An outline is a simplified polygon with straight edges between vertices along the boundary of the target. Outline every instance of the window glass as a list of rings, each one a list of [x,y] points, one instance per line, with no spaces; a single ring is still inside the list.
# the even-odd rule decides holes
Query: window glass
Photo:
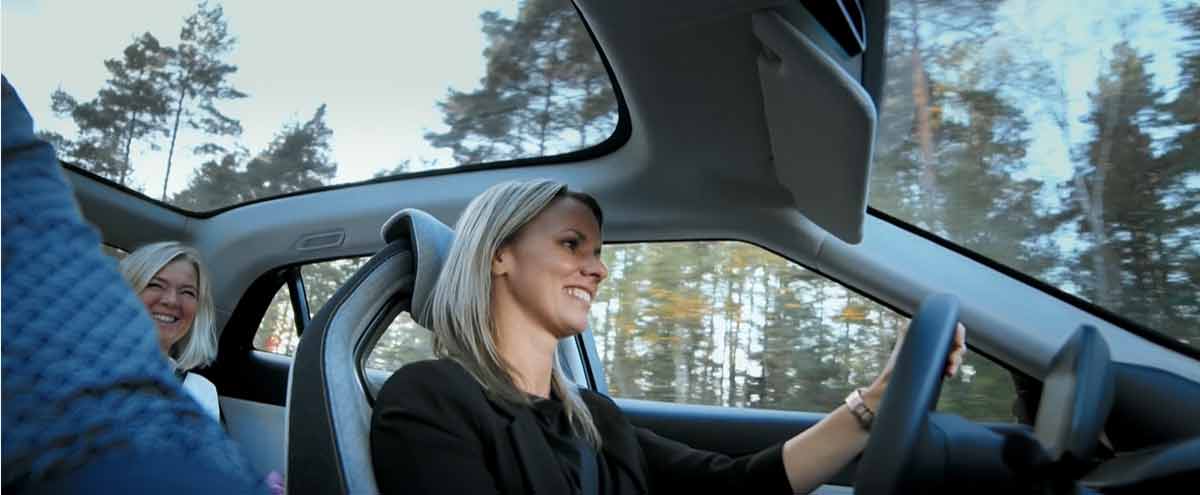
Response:
[[[290,290],[285,284],[275,295],[254,339],[255,348],[266,351],[289,355],[293,355],[299,340],[296,330],[294,312],[290,297]],[[367,261],[370,257],[356,257],[309,264],[301,266],[301,272],[311,316],[315,315],[320,309],[347,280]]]
[[[285,284],[278,291],[273,298],[262,320],[253,340],[253,344],[256,349],[289,356],[293,356],[299,341],[299,337],[295,323],[295,314],[290,301],[290,290]]]
[[[310,313],[310,317],[316,315],[319,311],[332,297],[337,290],[341,287],[368,261],[370,257],[357,257],[310,264],[301,267],[301,272]]]
[[[390,324],[368,356],[366,363],[366,368],[390,372],[395,371],[405,364],[433,358],[432,339],[432,333],[414,322],[408,312],[402,312]]]
[[[615,245],[605,247],[604,256],[610,274],[592,307],[592,328],[611,394],[616,397],[719,406],[825,412],[838,407],[851,389],[869,385],[879,372],[894,345],[896,332],[908,324],[908,319],[840,285],[756,246],[733,242],[682,242]],[[961,373],[944,385],[940,409],[978,420],[1014,421],[1011,411],[1015,393],[1007,371],[968,351]]]
[[[243,2],[160,0],[132,0],[115,9],[106,3],[43,0],[3,2],[3,70],[22,95],[44,137],[55,145],[62,160],[148,196],[192,211],[206,211],[261,198],[386,176],[513,159],[553,156],[590,147],[611,137],[617,122],[617,103],[610,78],[571,1],[475,0],[425,3],[418,10],[406,3],[353,0],[337,3],[266,0]],[[46,35],[58,32],[74,33],[70,39]]]
[[[1200,30],[1200,3],[1170,0],[961,1],[894,0],[889,18],[885,83],[870,189],[870,205],[895,217],[1194,347],[1200,346],[1200,224]]]

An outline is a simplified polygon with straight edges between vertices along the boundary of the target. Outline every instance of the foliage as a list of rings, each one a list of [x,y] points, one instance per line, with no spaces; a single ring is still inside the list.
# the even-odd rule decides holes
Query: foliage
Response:
[[[58,139],[60,155],[88,170],[125,185],[132,171],[131,157],[134,142],[149,139],[148,146],[157,147],[153,139],[168,134],[166,125],[169,108],[166,67],[171,51],[162,46],[154,36],[147,32],[136,38],[123,52],[122,58],[108,60],[103,63],[111,76],[94,99],[81,103],[61,89],[52,93],[52,108],[58,115],[71,117],[78,128],[78,136],[74,140]]]
[[[593,304],[592,328],[613,396],[672,402],[805,411],[826,411],[836,407],[851,389],[868,384],[877,375],[895,343],[896,332],[909,322],[906,318],[834,282],[755,246],[731,242],[682,242],[609,246],[604,255],[611,277]],[[1014,395],[1008,372],[980,357],[969,353],[962,374],[946,383],[939,408],[983,420],[1011,421]]]
[[[216,101],[240,99],[248,96],[233,88],[226,79],[237,71],[237,67],[223,61],[233,48],[237,40],[229,33],[222,7],[200,2],[195,13],[185,19],[180,34],[180,44],[170,51],[168,68],[169,90],[173,98],[174,115],[162,194],[165,201],[178,134],[182,123],[209,136],[236,136],[241,134],[242,128],[239,121],[224,114],[215,107]],[[211,142],[196,148],[204,154],[221,148]]]
[[[488,43],[484,53],[488,61],[485,74],[478,89],[468,92],[451,89],[439,105],[447,131],[426,133],[426,138],[433,146],[451,149],[456,163],[465,164],[548,155],[585,147],[606,137],[613,127],[616,103],[607,74],[597,55],[591,38],[578,17],[572,4],[562,0],[525,0],[516,19],[506,19],[496,12],[486,12],[480,16]]]
[[[205,162],[190,180],[188,188],[182,191],[171,200],[174,204],[193,209],[202,210],[319,187],[329,182],[336,175],[337,167],[330,156],[330,140],[333,132],[325,123],[326,105],[321,105],[307,122],[286,124],[265,151],[244,163],[244,152],[227,153],[219,159]]]

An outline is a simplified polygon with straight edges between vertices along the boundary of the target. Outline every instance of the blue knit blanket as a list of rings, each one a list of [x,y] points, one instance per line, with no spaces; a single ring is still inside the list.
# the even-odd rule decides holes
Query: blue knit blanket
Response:
[[[209,416],[183,391],[158,348],[155,329],[144,307],[117,272],[115,262],[100,252],[98,233],[83,220],[51,146],[35,138],[32,118],[5,77],[3,81],[2,124],[2,254],[0,272],[2,279],[2,427],[3,491],[20,491],[69,476],[95,459],[124,455],[134,459],[165,455],[186,459],[193,466],[178,466],[182,470],[197,467],[249,485],[257,479],[244,455]]]

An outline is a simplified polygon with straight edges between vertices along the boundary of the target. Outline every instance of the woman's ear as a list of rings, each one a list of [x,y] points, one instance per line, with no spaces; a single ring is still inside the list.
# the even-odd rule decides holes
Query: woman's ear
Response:
[[[497,251],[493,257],[491,271],[493,277],[506,275],[509,271],[511,258],[510,254],[506,248],[502,248]]]

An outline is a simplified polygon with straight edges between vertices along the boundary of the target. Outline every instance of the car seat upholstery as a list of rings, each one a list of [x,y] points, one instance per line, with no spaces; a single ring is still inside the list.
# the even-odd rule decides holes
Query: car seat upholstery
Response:
[[[387,245],[353,275],[321,309],[306,330],[296,352],[288,383],[287,480],[289,493],[377,493],[370,454],[369,432],[373,394],[364,375],[362,362],[398,311],[408,311],[420,325],[429,326],[421,318],[453,238],[452,230],[432,216],[419,210],[405,209],[393,215],[380,230]]]

